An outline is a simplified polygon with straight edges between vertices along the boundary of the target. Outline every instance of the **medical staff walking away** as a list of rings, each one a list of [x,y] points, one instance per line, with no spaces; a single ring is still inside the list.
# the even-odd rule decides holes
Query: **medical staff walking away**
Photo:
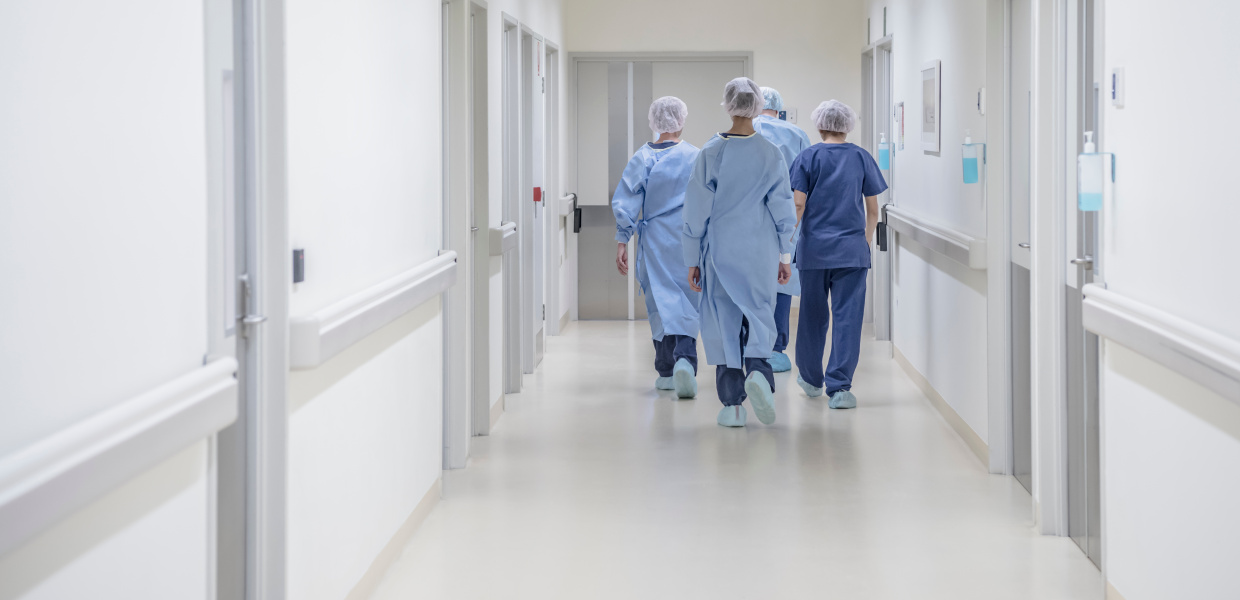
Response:
[[[686,104],[676,97],[666,96],[653,101],[649,111],[649,125],[659,139],[642,146],[629,161],[613,196],[612,206],[617,225],[617,268],[622,275],[629,274],[627,244],[636,231],[636,278],[644,295],[655,349],[656,387],[661,390],[675,389],[678,398],[691,398],[696,395],[697,350],[696,339],[699,328],[698,304],[700,296],[680,274],[682,211],[687,183],[700,149],[680,139],[688,113]]]
[[[810,138],[801,128],[778,118],[779,112],[785,110],[781,94],[775,88],[763,87],[764,109],[761,115],[754,119],[754,128],[779,149],[787,165],[791,166],[800,153],[811,146]],[[791,370],[791,361],[784,352],[788,345],[790,332],[789,323],[792,297],[800,295],[800,280],[796,265],[796,256],[793,252],[792,275],[788,282],[779,286],[775,310],[776,337],[772,355],[769,361],[774,372],[786,372]],[[794,232],[792,242],[795,248],[799,234],[799,228]]]
[[[753,121],[765,106],[762,92],[752,80],[741,76],[725,85],[723,106],[734,122],[732,128],[709,139],[695,161],[685,199],[683,251],[693,288],[702,292],[700,307],[703,345],[708,363],[716,366],[716,387],[723,407],[718,416],[719,426],[744,427],[747,413],[742,403],[747,397],[759,420],[766,425],[775,422],[774,379],[769,362],[776,335],[774,317],[777,285],[787,282],[791,274],[792,235],[796,220],[787,166],[777,148],[754,130]]]
[[[791,181],[801,235],[797,249],[798,265],[801,278],[801,304],[796,347],[796,362],[799,370],[798,383],[810,397],[821,396],[825,390],[830,398],[828,407],[842,409],[856,407],[856,396],[850,391],[859,356],[867,274],[871,264],[870,248],[878,218],[877,196],[888,188],[873,157],[865,150],[845,140],[855,124],[856,115],[848,105],[829,99],[818,106],[811,116],[824,140],[800,154],[791,167]],[[830,357],[824,374],[822,359],[832,312],[834,316]]]

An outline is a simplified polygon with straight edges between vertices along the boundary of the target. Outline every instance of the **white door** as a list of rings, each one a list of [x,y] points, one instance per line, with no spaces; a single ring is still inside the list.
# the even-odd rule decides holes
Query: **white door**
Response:
[[[1013,475],[1027,490],[1032,491],[1032,462],[1031,347],[1031,240],[1030,217],[1032,42],[1032,17],[1030,0],[1012,0],[1010,28],[1011,47],[1010,80],[1010,135],[1009,139],[1010,177],[1009,182],[1010,216],[1011,355],[1012,439]]]

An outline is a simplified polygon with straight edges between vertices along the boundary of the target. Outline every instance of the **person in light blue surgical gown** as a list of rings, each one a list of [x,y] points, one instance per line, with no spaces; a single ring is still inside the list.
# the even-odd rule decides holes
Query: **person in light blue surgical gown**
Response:
[[[768,87],[761,87],[764,98],[764,109],[761,115],[754,119],[754,128],[779,149],[787,165],[791,166],[800,153],[811,146],[811,142],[807,134],[799,127],[779,118],[779,113],[784,111],[784,102],[778,90]],[[788,347],[790,332],[789,320],[792,297],[800,295],[800,279],[796,264],[796,256],[794,251],[792,275],[788,282],[779,286],[775,311],[775,320],[777,333],[772,355],[769,361],[774,372],[786,372],[791,370],[791,361],[783,351]],[[793,233],[793,244],[795,248],[800,230],[799,226]]]
[[[774,315],[778,284],[787,282],[791,272],[792,237],[796,219],[787,166],[779,150],[755,130],[752,120],[761,113],[765,102],[758,85],[743,76],[726,84],[723,103],[734,127],[709,139],[696,159],[685,198],[683,251],[689,278],[702,293],[700,308],[703,345],[708,363],[716,366],[716,387],[723,406],[717,420],[721,426],[744,427],[747,415],[742,403],[747,398],[761,423],[770,424],[776,419],[773,398],[774,380],[769,362],[776,335]]]
[[[617,268],[623,276],[628,274],[628,243],[636,232],[635,275],[644,296],[655,349],[656,387],[663,390],[675,390],[679,398],[693,398],[696,394],[698,314],[699,293],[692,289],[680,266],[681,248],[682,207],[691,170],[699,153],[698,148],[680,139],[688,113],[686,104],[677,98],[669,96],[656,99],[649,109],[649,124],[659,140],[644,145],[635,153],[625,168],[612,200],[612,206],[617,225]]]

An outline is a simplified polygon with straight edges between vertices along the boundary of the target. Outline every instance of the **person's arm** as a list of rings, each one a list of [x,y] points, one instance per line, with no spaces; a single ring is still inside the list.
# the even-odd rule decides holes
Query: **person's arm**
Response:
[[[874,235],[879,218],[878,196],[865,196],[866,218],[866,225],[865,234],[868,246],[872,246]]]
[[[791,255],[794,249],[793,239],[797,221],[792,191],[789,182],[788,169],[781,156],[779,162],[779,169],[773,171],[776,175],[766,196],[767,207],[776,227],[779,245],[780,261],[777,278],[781,285],[787,283],[791,276]]]
[[[627,276],[629,267],[627,245],[633,234],[638,215],[643,204],[647,171],[644,159],[640,152],[635,154],[626,166],[612,199],[612,207],[617,225],[616,239],[617,243],[616,265],[620,274]]]
[[[701,247],[703,238],[706,234],[710,215],[712,209],[716,182],[713,174],[709,172],[707,152],[700,152],[696,158],[686,190],[682,214],[684,221],[682,232],[682,251],[684,264],[688,269],[688,280],[692,289],[697,292],[701,291],[700,283]]]
[[[796,210],[797,222],[797,227],[800,227],[804,215],[807,199],[807,193],[798,190],[794,192],[794,198]]]

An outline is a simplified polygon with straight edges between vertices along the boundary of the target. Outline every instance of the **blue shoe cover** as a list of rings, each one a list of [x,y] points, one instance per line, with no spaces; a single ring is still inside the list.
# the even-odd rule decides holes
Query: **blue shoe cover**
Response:
[[[671,390],[675,389],[674,378],[672,377],[657,377],[655,384],[656,388],[660,390]]]
[[[768,362],[772,368],[773,372],[779,373],[783,372],[787,372],[791,370],[791,362],[788,356],[781,352],[775,352],[768,360]]]
[[[824,391],[822,387],[814,387],[805,382],[802,377],[798,375],[797,382],[809,397],[817,397],[822,395]]]
[[[674,387],[679,398],[686,399],[695,397],[697,390],[697,383],[694,371],[692,366],[686,359],[682,358],[675,363],[672,378],[674,382]]]
[[[747,412],[743,406],[738,405],[732,406],[724,406],[721,410],[718,416],[717,421],[720,426],[731,427],[745,427]]]
[[[773,394],[768,381],[764,375],[753,371],[745,381],[746,394],[755,413],[760,422],[767,425],[774,423],[776,417]]]
[[[829,400],[828,406],[833,409],[850,409],[855,408],[857,403],[855,395],[847,390],[841,390],[834,393]]]

